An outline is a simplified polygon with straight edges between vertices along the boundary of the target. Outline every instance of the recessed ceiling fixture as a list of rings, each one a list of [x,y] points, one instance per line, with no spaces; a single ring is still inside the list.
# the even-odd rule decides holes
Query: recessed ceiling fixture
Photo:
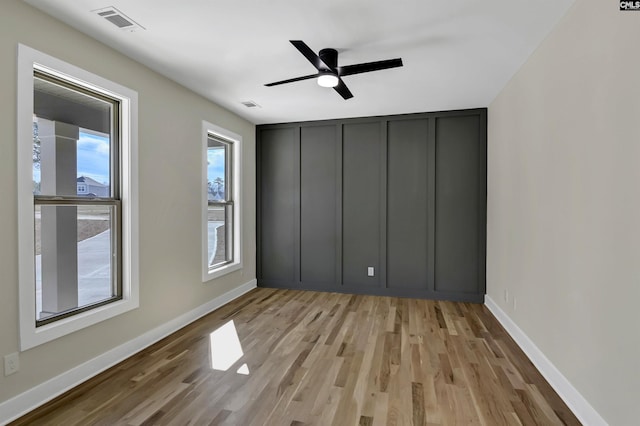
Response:
[[[119,28],[124,30],[135,31],[136,29],[140,29],[145,30],[145,28],[140,25],[113,6],[111,6],[104,8],[91,11],[102,17],[110,22]]]
[[[282,84],[294,82],[317,77],[317,81],[320,86],[333,88],[337,92],[346,100],[353,97],[353,95],[341,79],[346,76],[404,66],[401,58],[342,66],[338,66],[338,52],[334,49],[328,48],[320,50],[317,56],[302,40],[289,40],[314,66],[318,71],[318,73],[271,83],[264,85],[269,87]]]

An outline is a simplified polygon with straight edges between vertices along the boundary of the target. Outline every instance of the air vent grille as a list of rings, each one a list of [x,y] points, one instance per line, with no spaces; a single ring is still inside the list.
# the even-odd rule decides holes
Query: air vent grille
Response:
[[[261,107],[256,102],[249,100],[247,101],[241,102],[243,105],[249,108]]]
[[[136,29],[140,29],[144,30],[145,28],[140,25],[127,16],[123,13],[111,5],[110,7],[94,10],[93,12],[107,20],[119,28],[124,30],[135,31]]]
[[[134,26],[134,24],[126,19],[119,15],[114,15],[110,16],[106,16],[105,19],[106,19],[114,24],[120,28],[125,28],[129,27]]]

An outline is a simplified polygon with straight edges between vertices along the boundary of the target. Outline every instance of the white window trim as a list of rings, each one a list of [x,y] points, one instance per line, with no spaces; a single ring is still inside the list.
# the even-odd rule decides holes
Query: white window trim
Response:
[[[203,120],[202,125],[202,171],[201,196],[202,202],[201,206],[202,214],[201,220],[202,228],[202,236],[201,247],[202,257],[201,261],[202,269],[202,281],[206,282],[242,268],[243,263],[242,256],[242,230],[243,224],[241,219],[242,203],[242,137],[235,133]],[[213,270],[209,270],[208,247],[208,190],[207,181],[208,177],[207,166],[208,139],[210,134],[232,142],[232,160],[233,198],[234,204],[233,213],[233,250],[234,259],[232,263],[226,264]]]
[[[23,351],[50,341],[139,307],[138,206],[137,151],[138,97],[137,92],[19,43],[18,50],[17,103],[18,211],[19,301],[20,346]],[[122,300],[65,318],[36,328],[33,215],[34,209],[32,186],[32,162],[33,80],[34,65],[45,69],[53,75],[89,88],[119,100],[121,105],[121,124],[122,132],[120,153],[121,157],[122,245]]]

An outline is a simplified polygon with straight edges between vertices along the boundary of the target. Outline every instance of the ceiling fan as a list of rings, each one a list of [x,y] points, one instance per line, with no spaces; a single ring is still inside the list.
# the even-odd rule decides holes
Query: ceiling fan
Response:
[[[332,87],[337,92],[346,100],[353,97],[353,95],[344,83],[341,77],[362,73],[375,71],[403,66],[402,59],[400,58],[343,66],[338,66],[338,53],[335,49],[327,48],[320,50],[318,54],[311,50],[306,43],[300,40],[289,40],[309,61],[318,71],[318,73],[270,83],[264,85],[269,87],[313,78],[317,78],[318,85],[325,87]]]

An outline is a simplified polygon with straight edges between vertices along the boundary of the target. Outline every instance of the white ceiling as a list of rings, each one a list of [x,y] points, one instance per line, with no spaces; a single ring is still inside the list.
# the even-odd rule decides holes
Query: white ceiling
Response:
[[[24,0],[30,4],[59,19],[256,124],[487,107],[575,0],[325,0],[321,1],[297,0]],[[314,73],[315,69],[288,41],[302,39],[315,51],[328,47],[339,50],[339,66],[402,57],[405,67],[344,77],[355,98],[345,101],[332,89],[319,87],[313,79],[274,87],[264,87],[266,83]],[[123,31],[91,11],[113,5],[146,29],[133,32]],[[240,103],[249,100],[255,101],[261,108],[248,108]]]

